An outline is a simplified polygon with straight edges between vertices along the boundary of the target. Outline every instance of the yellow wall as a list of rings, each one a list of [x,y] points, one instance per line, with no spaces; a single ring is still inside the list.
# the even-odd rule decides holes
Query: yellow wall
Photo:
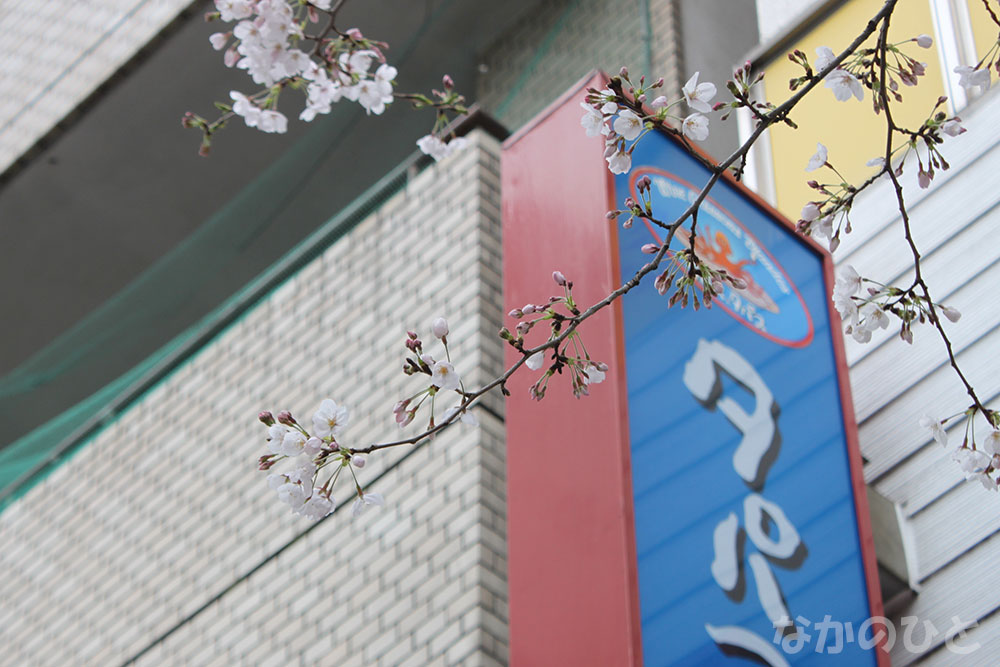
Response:
[[[996,43],[1000,29],[992,20],[983,4],[983,0],[968,0],[970,19],[978,59],[982,58],[992,46]],[[988,0],[994,14],[1000,17],[1000,3],[995,0]]]
[[[872,158],[884,154],[885,136],[884,117],[873,115],[871,90],[865,89],[864,101],[837,102],[831,90],[820,84],[795,109],[790,117],[800,126],[796,131],[784,125],[772,128],[770,138],[773,157],[777,208],[794,220],[798,217],[803,205],[814,198],[814,191],[804,184],[811,178],[830,183],[835,178],[828,169],[808,174],[803,170],[819,141],[828,147],[830,162],[851,182],[860,182],[873,172],[865,163]],[[801,49],[814,63],[817,46],[829,46],[836,54],[848,46],[882,5],[882,0],[850,0],[820,25],[787,50]],[[936,44],[930,49],[922,49],[913,43],[904,46],[904,52],[926,64],[926,74],[916,87],[900,86],[904,104],[893,106],[893,114],[897,124],[916,126],[924,120],[944,90]],[[890,41],[897,42],[925,33],[934,36],[929,0],[901,0],[890,24]],[[765,68],[765,91],[769,101],[779,104],[791,96],[787,81],[803,74],[803,69],[781,55]],[[866,46],[874,45],[877,36],[872,36]]]

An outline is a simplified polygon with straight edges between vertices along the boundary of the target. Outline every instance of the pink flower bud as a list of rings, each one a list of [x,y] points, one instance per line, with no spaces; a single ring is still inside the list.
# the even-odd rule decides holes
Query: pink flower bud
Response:
[[[449,75],[445,74],[443,77],[443,85],[446,90],[451,90],[454,86],[454,81]]]
[[[356,28],[351,28],[346,31],[345,34],[347,36],[352,40],[359,41],[364,39],[362,32]]]
[[[365,457],[359,454],[355,454],[351,456],[351,463],[356,467],[360,469],[364,467],[366,463]]]
[[[275,422],[272,413],[269,411],[263,411],[258,414],[258,420],[268,426],[272,426]]]
[[[432,324],[432,334],[441,339],[445,338],[449,332],[448,322],[442,317],[437,317]]]
[[[522,310],[517,308],[515,308],[508,312],[508,316],[514,318],[521,318],[524,314]]]
[[[555,283],[559,286],[564,286],[568,283],[565,277],[560,271],[555,271],[552,273],[552,277]]]
[[[620,76],[625,79],[628,79],[629,74],[628,71],[627,67],[623,66],[620,71]]]
[[[296,423],[290,411],[284,410],[279,412],[277,416],[277,422],[290,426],[294,425]]]
[[[648,243],[641,246],[641,251],[646,254],[655,254],[660,250],[660,246],[654,243]]]
[[[666,96],[658,96],[649,105],[652,109],[657,110],[668,106],[669,102]]]
[[[926,49],[931,47],[933,43],[933,39],[928,34],[922,34],[914,39],[919,46]]]

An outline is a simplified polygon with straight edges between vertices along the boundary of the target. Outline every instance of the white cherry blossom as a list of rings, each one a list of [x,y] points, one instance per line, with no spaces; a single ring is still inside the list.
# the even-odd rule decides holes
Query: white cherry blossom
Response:
[[[431,365],[431,384],[442,391],[453,390],[458,389],[461,382],[459,374],[456,372],[452,364],[445,362],[436,362]]]
[[[220,17],[222,21],[228,22],[248,18],[253,14],[253,0],[215,0],[216,9],[220,12]]]
[[[683,120],[682,127],[682,131],[683,135],[697,141],[702,141],[708,138],[709,134],[709,119],[705,116],[699,113],[692,113]]]
[[[988,434],[984,440],[983,445],[984,451],[991,455],[1000,455],[1000,431],[994,429]]]
[[[545,364],[545,355],[544,351],[539,351],[529,356],[525,361],[525,365],[531,370],[538,370]]]
[[[852,95],[860,101],[863,100],[864,93],[862,83],[852,74],[846,70],[837,68],[825,77],[825,86],[831,89],[838,101],[846,101],[850,99]]]
[[[304,505],[309,495],[306,489],[300,484],[289,482],[280,486],[277,490],[279,500],[289,505],[295,512]]]
[[[707,113],[711,111],[712,107],[708,102],[714,97],[717,91],[716,86],[710,82],[706,82],[699,84],[698,80],[700,72],[696,72],[682,88],[682,92],[689,107],[696,111]]]
[[[815,67],[818,73],[825,69],[835,60],[836,56],[830,48],[825,46],[821,46],[815,49],[817,56],[815,63]]]
[[[805,169],[806,172],[812,172],[822,167],[827,163],[828,157],[828,149],[821,143],[817,143],[817,151],[811,156]]]
[[[316,493],[297,509],[297,513],[314,520],[318,520],[330,514],[333,510],[334,504],[332,499],[320,494]]]
[[[428,155],[436,161],[440,161],[465,148],[468,144],[468,140],[464,137],[456,137],[447,142],[445,142],[433,134],[427,134],[416,141],[418,147],[423,153]]]
[[[583,378],[585,384],[597,384],[603,382],[606,377],[606,373],[594,363],[591,363],[584,368],[584,374]]]
[[[352,516],[355,517],[359,516],[366,507],[371,505],[384,506],[385,503],[383,495],[379,493],[364,493],[355,500],[352,506]]]
[[[461,423],[472,426],[478,426],[479,424],[477,417],[470,410],[466,409],[461,411],[458,419]],[[460,411],[461,407],[460,404],[449,408],[443,413],[442,420],[444,422],[448,422]]]
[[[934,439],[943,447],[948,448],[948,436],[940,420],[934,418],[926,415],[919,420],[919,425],[924,428],[929,429]]]
[[[314,434],[321,438],[325,438],[330,436],[337,437],[349,421],[349,412],[347,408],[343,406],[338,406],[334,400],[328,398],[323,401],[317,411],[312,418],[314,430]]]
[[[628,172],[631,168],[631,156],[627,151],[618,150],[608,157],[606,158],[608,162],[611,173],[616,174],[623,174]]]
[[[607,135],[610,130],[605,122],[605,117],[599,110],[587,103],[581,102],[580,105],[585,111],[581,119],[581,126],[586,130],[586,136],[591,137],[603,135]]]
[[[643,128],[643,121],[639,116],[629,109],[623,109],[613,123],[613,128],[616,133],[620,135],[627,141],[633,141],[638,137]]]

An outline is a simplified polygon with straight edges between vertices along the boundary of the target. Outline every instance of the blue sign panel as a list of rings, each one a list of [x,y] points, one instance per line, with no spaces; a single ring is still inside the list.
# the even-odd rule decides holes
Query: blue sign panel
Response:
[[[627,294],[623,303],[642,640],[645,664],[830,664],[878,664],[859,532],[821,256],[734,187],[719,182],[699,211],[695,251],[704,261],[743,279],[746,289],[727,288],[710,310],[669,309],[650,281]],[[633,154],[633,171],[616,177],[616,202],[635,194],[634,181],[649,175],[655,217],[669,222],[686,210],[710,173],[670,139],[658,135],[645,138]],[[632,228],[619,231],[621,277],[629,277],[650,258],[638,249],[662,233],[638,220]],[[671,247],[681,249],[690,243],[687,233],[678,234]]]

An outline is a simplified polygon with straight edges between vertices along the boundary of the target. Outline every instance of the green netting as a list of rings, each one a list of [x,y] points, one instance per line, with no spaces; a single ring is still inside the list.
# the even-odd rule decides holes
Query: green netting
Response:
[[[138,397],[247,310],[253,303],[302,266],[403,183],[409,170],[422,158],[412,154],[412,138],[425,131],[425,119],[403,110],[365,126],[365,114],[355,105],[346,105],[314,123],[305,135],[229,203],[126,287],[64,334],[0,380],[0,423],[4,423],[6,438],[0,438],[0,510],[83,445]],[[393,52],[399,62],[404,62],[453,1],[447,0],[436,7],[402,47]],[[385,164],[401,164],[391,174],[368,189],[373,174],[384,173]],[[330,221],[331,211],[341,212]]]
[[[430,161],[424,156],[416,152],[357,198],[353,202],[220,306],[123,374],[88,397],[0,451],[0,511],[89,441],[140,397],[163,380],[206,344],[236,322],[264,297],[280,285],[403,186],[413,169]],[[127,309],[132,299],[144,297],[157,281],[171,278],[160,274],[167,269],[159,264],[117,297],[56,343],[57,348],[71,346],[90,330]],[[30,375],[21,367],[12,382],[5,378],[0,384],[0,391],[12,391]],[[161,262],[168,267],[177,261],[177,255],[187,260],[184,248],[178,248]],[[48,347],[35,364],[43,362],[55,353]],[[213,229],[198,231],[191,242],[196,242]],[[124,331],[108,333],[105,339],[111,343]],[[230,206],[238,208],[242,202],[238,199]]]

